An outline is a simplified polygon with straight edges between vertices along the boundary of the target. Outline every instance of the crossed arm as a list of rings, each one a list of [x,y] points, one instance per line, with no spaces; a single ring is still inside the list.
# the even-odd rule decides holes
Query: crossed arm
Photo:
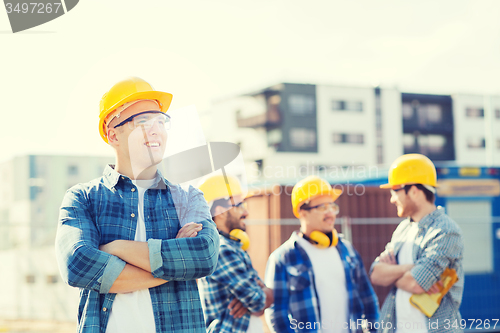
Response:
[[[125,267],[114,282],[108,293],[126,293],[158,286],[169,281],[153,277],[150,262],[149,250],[147,242],[120,240],[115,241],[102,245],[98,248],[102,251],[115,256],[126,262]],[[202,228],[202,224],[188,223],[179,230],[176,238],[184,238],[195,237]]]
[[[439,281],[432,285],[428,291],[422,288],[414,278],[411,273],[411,269],[416,265],[410,264],[398,265],[392,250],[387,250],[382,252],[378,259],[378,263],[374,266],[370,276],[371,284],[382,286],[389,286],[394,284],[398,288],[414,294],[421,294],[425,292],[431,294],[440,291],[438,286],[442,283]]]
[[[264,314],[264,310],[270,307],[274,301],[273,290],[269,288],[258,278],[255,279],[260,288],[264,291],[265,295],[265,304],[264,308],[260,311],[256,312],[251,312],[252,315],[256,316],[260,316]],[[230,303],[228,307],[230,310],[229,314],[235,317],[235,318],[239,318],[246,314],[249,310],[235,297]]]
[[[208,208],[201,192],[190,188],[187,203],[180,203],[185,209],[182,219],[186,221],[197,221],[197,224],[187,223],[179,232],[175,239],[149,239],[147,243],[120,240],[101,245],[101,234],[94,222],[95,217],[92,213],[92,194],[82,185],[68,190],[61,205],[56,241],[56,255],[60,271],[64,281],[71,286],[102,293],[128,292],[161,285],[169,280],[192,280],[211,274],[216,267],[219,245],[219,238],[214,224],[211,220]]]

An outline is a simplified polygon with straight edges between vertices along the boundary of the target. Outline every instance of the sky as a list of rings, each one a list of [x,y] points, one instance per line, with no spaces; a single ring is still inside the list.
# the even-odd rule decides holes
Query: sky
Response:
[[[211,102],[281,82],[393,87],[405,92],[500,94],[500,1],[427,0],[413,1],[317,1],[273,0],[231,1],[91,0],[84,0],[68,13],[50,22],[13,35],[6,12],[0,10],[0,87],[2,127],[0,131],[0,161],[26,154],[111,155],[112,151],[98,135],[99,99],[114,83],[128,76],[139,76],[152,84],[155,89],[174,94],[171,110],[194,110],[195,114],[211,108]]]

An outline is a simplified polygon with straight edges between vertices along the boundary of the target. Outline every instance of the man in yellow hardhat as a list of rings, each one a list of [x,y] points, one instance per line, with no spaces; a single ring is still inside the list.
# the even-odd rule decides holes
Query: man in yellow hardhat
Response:
[[[300,219],[300,232],[294,232],[288,240],[270,255],[267,265],[265,283],[273,289],[275,302],[266,312],[266,320],[272,332],[361,332],[378,320],[378,299],[371,285],[359,254],[348,241],[338,236],[334,226],[339,209],[335,201],[343,192],[339,189],[333,189],[327,181],[314,175],[297,182],[292,191],[291,198],[294,215]],[[372,325],[371,331],[375,331]]]
[[[186,191],[162,177],[157,168],[163,157],[171,117],[166,114],[172,98],[171,94],[154,90],[149,83],[139,78],[132,77],[116,83],[101,99],[99,118],[99,134],[115,150],[116,164],[106,166],[102,177],[84,184],[78,184],[66,192],[60,211],[60,219],[56,240],[56,252],[61,273],[65,281],[72,286],[80,288],[80,303],[78,317],[78,332],[132,333],[181,332],[205,332],[202,308],[195,279],[212,274],[216,266],[219,247],[219,238],[208,207],[200,191],[192,187]]]
[[[426,156],[419,154],[408,154],[400,157],[393,162],[389,171],[389,183],[379,186],[391,190],[391,201],[397,208],[397,216],[407,218],[398,225],[392,236],[391,242],[386,245],[386,250],[377,257],[371,268],[371,279],[374,285],[393,286],[385,301],[381,311],[381,320],[385,321],[387,332],[461,332],[460,326],[452,323],[460,323],[461,317],[459,311],[463,291],[464,279],[462,263],[464,249],[461,231],[455,222],[445,214],[444,209],[434,205],[437,182],[435,166]],[[427,306],[419,308],[410,303],[416,304],[412,295],[435,294],[445,287],[439,280],[446,269],[454,270],[458,280],[444,296],[433,313]]]
[[[212,217],[217,226],[220,236],[220,251],[216,270],[213,274],[200,280],[203,305],[206,320],[207,332],[228,333],[263,333],[263,324],[259,317],[265,308],[268,308],[273,301],[273,295],[272,290],[266,287],[253,267],[249,255],[245,252],[250,242],[245,232],[246,226],[244,221],[248,214],[245,201],[245,194],[238,179],[232,176],[220,175],[215,175],[206,179],[199,187],[210,207]]]

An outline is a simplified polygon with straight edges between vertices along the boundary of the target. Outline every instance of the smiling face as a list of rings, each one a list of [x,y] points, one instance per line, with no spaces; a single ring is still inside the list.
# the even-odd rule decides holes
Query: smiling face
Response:
[[[152,119],[160,115],[157,113],[142,113],[146,111],[160,111],[158,104],[153,101],[144,100],[146,101],[140,101],[130,106],[121,113],[119,118],[113,119],[109,125],[108,133],[109,143],[116,149],[117,153],[118,163],[130,165],[135,178],[140,175],[143,171],[161,162],[164,154],[167,138],[166,128],[161,125],[161,121],[157,121]],[[135,115],[134,119],[118,127],[114,127],[124,120]],[[147,128],[139,124],[152,120],[152,125]]]
[[[301,209],[299,211],[301,223],[301,229],[303,233],[309,236],[312,231],[319,231],[326,234],[333,231],[334,226],[336,218],[336,215],[333,209],[328,209],[323,212],[318,209],[314,209],[308,210]],[[314,198],[310,201],[308,206],[311,207],[327,203],[333,203],[334,201],[331,197],[325,195]]]
[[[243,199],[241,195],[238,195],[233,197],[234,200],[232,202],[238,206],[234,207],[234,206],[227,211],[228,215],[225,224],[229,232],[235,229],[240,229],[246,232],[246,227],[245,220],[248,215],[248,211],[246,210],[246,206],[243,204],[237,205],[243,202]],[[229,203],[231,203],[231,199]]]
[[[405,218],[414,214],[418,211],[417,205],[412,199],[410,195],[411,187],[407,194],[405,189],[399,189],[391,191],[391,197],[390,202],[397,207],[397,213],[399,217]]]
[[[214,220],[216,224],[218,229],[224,232],[229,233],[235,229],[240,229],[246,232],[246,224],[244,220],[247,218],[248,214],[245,203],[244,202],[244,198],[240,195],[235,195],[224,204],[216,207],[215,210]]]

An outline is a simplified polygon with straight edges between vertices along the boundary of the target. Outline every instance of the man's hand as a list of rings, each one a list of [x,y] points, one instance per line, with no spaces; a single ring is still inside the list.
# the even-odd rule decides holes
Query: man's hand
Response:
[[[235,318],[240,318],[245,315],[248,311],[249,310],[245,307],[243,305],[237,298],[234,298],[230,303],[228,307],[230,309],[230,313],[229,314],[233,316]]]
[[[202,230],[202,224],[199,224],[192,222],[185,224],[179,231],[176,237],[177,238],[187,238],[196,237],[198,233],[198,232]]]
[[[265,307],[261,311],[250,313],[255,316],[260,316],[264,314],[264,310],[271,306],[274,301],[274,297],[272,289],[266,287],[265,285],[260,279],[256,278],[255,280],[259,286],[264,292],[266,296]],[[228,307],[231,310],[229,314],[236,318],[239,318],[246,314],[249,310],[245,307],[243,305],[239,300],[235,298],[230,303]]]
[[[263,312],[263,311],[272,305],[274,301],[274,297],[273,290],[267,287],[266,286],[260,279],[256,279],[257,283],[265,293],[266,295],[266,300],[264,309],[260,312],[258,312],[262,314],[258,314],[259,316],[264,313]]]
[[[198,224],[193,222],[190,222],[183,226],[179,231],[176,238],[188,238],[197,236],[197,233],[202,230],[202,224]],[[118,254],[121,246],[129,246],[131,245],[130,241],[116,240],[109,243],[105,244],[99,246],[99,250],[120,257]]]
[[[397,263],[394,254],[393,250],[392,249],[390,250],[385,250],[384,253],[383,251],[379,257],[379,262],[389,264],[396,265]]]
[[[430,289],[427,292],[428,295],[432,294],[439,293],[444,287],[441,281],[437,281],[434,285],[432,285]]]

